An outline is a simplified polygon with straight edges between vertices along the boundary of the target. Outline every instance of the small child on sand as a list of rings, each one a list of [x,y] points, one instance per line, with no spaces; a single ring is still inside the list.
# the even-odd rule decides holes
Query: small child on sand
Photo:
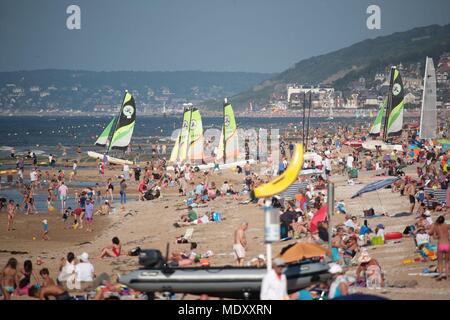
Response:
[[[66,224],[67,226],[67,221],[70,215],[72,210],[70,206],[69,208],[67,208],[64,212],[62,216],[63,226],[64,224],[64,229],[68,228],[67,227]]]
[[[56,212],[56,208],[53,205],[51,197],[48,197],[47,200],[48,212],[51,213]]]
[[[48,231],[48,222],[45,218],[43,221],[42,219],[43,227],[43,232],[42,239],[45,240],[49,240],[48,233],[49,229]]]

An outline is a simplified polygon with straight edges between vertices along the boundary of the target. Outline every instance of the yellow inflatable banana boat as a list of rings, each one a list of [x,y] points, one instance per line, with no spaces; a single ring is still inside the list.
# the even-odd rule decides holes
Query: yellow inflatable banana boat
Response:
[[[296,144],[295,150],[289,164],[284,173],[273,180],[266,184],[262,185],[255,189],[255,197],[260,198],[269,197],[280,193],[287,189],[290,185],[296,181],[301,170],[303,165],[303,158],[304,152],[302,144]]]

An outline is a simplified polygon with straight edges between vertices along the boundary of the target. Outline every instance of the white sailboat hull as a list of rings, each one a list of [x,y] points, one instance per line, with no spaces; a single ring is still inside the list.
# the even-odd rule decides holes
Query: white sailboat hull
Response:
[[[372,140],[370,141],[366,141],[362,143],[362,147],[365,149],[372,151],[376,151],[376,147],[379,146],[381,146],[381,150],[384,151],[391,151],[396,150],[401,152],[403,149],[402,145],[388,144],[382,141]]]
[[[223,164],[219,164],[219,169],[227,169],[234,168],[237,166],[243,166],[245,165],[247,161],[251,164],[256,164],[256,161],[252,159],[250,160],[245,160],[239,161]],[[197,167],[201,170],[207,170],[213,168],[214,168],[215,164],[213,163],[207,163],[209,164],[199,165],[194,165],[192,166]],[[168,166],[167,169],[169,171],[174,171],[174,167],[172,166]]]
[[[119,164],[124,165],[122,164],[133,165],[134,163],[132,161],[121,159],[109,156],[108,154],[107,156],[108,162],[114,164]],[[103,160],[104,156],[104,154],[92,151],[88,151],[87,153],[89,157],[97,159],[98,158],[101,160]]]

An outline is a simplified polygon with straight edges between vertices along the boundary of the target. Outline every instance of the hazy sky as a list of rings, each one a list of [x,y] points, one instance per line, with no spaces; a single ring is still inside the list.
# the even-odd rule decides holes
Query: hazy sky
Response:
[[[450,0],[240,0],[71,0],[0,0],[0,71],[27,70],[49,68],[95,70],[171,70],[280,72],[302,59],[348,46],[358,41],[430,24],[446,24],[450,22]],[[81,30],[68,30],[66,26],[66,9],[71,3],[81,7]],[[367,15],[366,10],[371,3],[381,6],[381,30],[369,30],[366,26]]]

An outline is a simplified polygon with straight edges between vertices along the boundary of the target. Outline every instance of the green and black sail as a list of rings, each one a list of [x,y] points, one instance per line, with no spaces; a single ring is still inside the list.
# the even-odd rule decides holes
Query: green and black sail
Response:
[[[115,122],[117,118],[113,118],[107,126],[100,135],[96,141],[95,144],[96,145],[104,147],[106,146],[107,148],[109,145],[109,138]]]
[[[385,132],[384,138],[386,142],[390,137],[400,136],[402,132],[403,126],[404,99],[404,89],[402,79],[400,73],[395,67],[391,67],[391,76],[388,99],[386,114],[385,125]]]
[[[109,150],[114,149],[126,150],[131,141],[136,119],[136,108],[134,99],[131,93],[126,90],[125,94],[118,118],[115,130],[112,137],[110,147],[109,145]]]
[[[379,136],[381,132],[381,129],[383,117],[385,113],[385,108],[387,100],[385,99],[381,105],[374,122],[369,133],[370,136]]]

